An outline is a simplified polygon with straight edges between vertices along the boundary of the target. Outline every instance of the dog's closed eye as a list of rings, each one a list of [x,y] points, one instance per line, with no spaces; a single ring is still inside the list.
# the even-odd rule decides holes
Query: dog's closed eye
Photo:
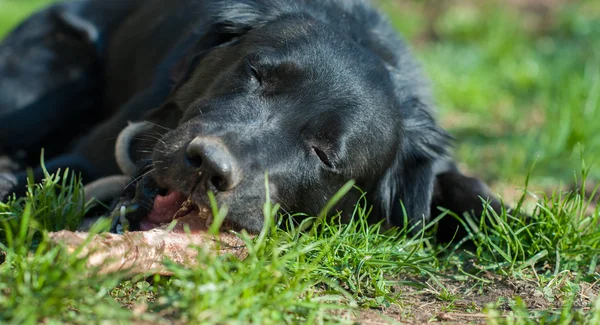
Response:
[[[261,74],[255,62],[257,58],[250,56],[245,59],[245,66],[248,74],[259,86],[262,85],[263,79]]]
[[[323,150],[318,147],[314,146],[312,146],[312,148],[315,153],[324,165],[325,165],[330,168],[334,168],[334,166],[331,161],[329,157]]]

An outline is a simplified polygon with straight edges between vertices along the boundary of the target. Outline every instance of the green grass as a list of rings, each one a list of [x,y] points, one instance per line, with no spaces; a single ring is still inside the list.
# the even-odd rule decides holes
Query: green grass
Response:
[[[250,254],[243,262],[232,256],[214,256],[199,247],[198,267],[191,268],[165,262],[173,276],[167,279],[155,277],[152,285],[141,279],[123,282],[125,275],[100,275],[85,269],[85,260],[50,245],[46,236],[48,227],[40,227],[46,206],[39,206],[40,198],[73,195],[75,200],[81,192],[81,184],[75,181],[71,187],[63,187],[59,176],[55,176],[45,181],[44,185],[32,187],[27,197],[0,203],[0,208],[5,211],[4,242],[0,247],[6,254],[6,260],[0,267],[0,320],[19,323],[33,323],[41,321],[63,321],[82,322],[106,319],[129,321],[135,320],[200,322],[204,324],[241,323],[267,324],[341,321],[344,314],[359,307],[381,306],[395,301],[391,286],[395,281],[388,278],[400,274],[426,275],[435,273],[435,256],[424,247],[425,239],[418,237],[408,237],[406,231],[383,232],[377,225],[366,225],[367,207],[364,201],[357,205],[354,222],[344,225],[335,220],[325,223],[322,218],[308,219],[304,222],[318,221],[310,230],[302,231],[302,225],[286,227],[275,225],[273,219],[278,207],[265,206],[266,226],[255,241],[248,240]],[[140,315],[117,306],[119,302],[123,304],[140,305],[149,312]],[[75,219],[83,217],[84,210],[71,211],[66,215]],[[332,315],[331,310],[343,311],[337,316]],[[50,199],[49,205],[56,204]]]
[[[584,148],[586,158],[595,163],[600,153],[600,138],[595,135],[600,128],[600,51],[600,5],[589,1],[574,1],[559,8],[547,23],[535,23],[542,17],[490,1],[484,1],[477,6],[458,1],[451,2],[432,20],[423,19],[408,24],[404,21],[406,6],[398,2],[382,0],[388,10],[393,13],[392,21],[415,40],[434,34],[438,41],[416,41],[416,52],[420,56],[435,89],[443,124],[448,127],[459,143],[457,154],[473,171],[488,178],[522,182],[528,168],[536,161],[538,167],[533,174],[535,181],[552,184],[559,180],[569,181],[577,167],[580,145]],[[435,7],[445,7],[434,1],[410,2],[422,18]],[[592,175],[596,180],[600,172],[592,169]]]
[[[313,218],[318,224],[306,231],[296,227],[285,231],[268,223],[259,239],[249,241],[250,255],[243,262],[228,256],[212,256],[199,248],[198,267],[188,268],[165,262],[174,275],[169,278],[155,276],[127,278],[124,274],[100,275],[86,269],[85,262],[48,243],[46,232],[65,228],[74,229],[90,204],[83,201],[80,180],[67,174],[49,177],[43,184],[31,187],[26,198],[0,204],[0,251],[5,252],[0,269],[0,323],[98,323],[103,321],[169,323],[173,321],[214,324],[342,323],[395,320],[421,322],[444,319],[445,312],[459,323],[484,321],[490,324],[596,324],[600,322],[600,269],[597,261],[600,251],[599,209],[581,190],[565,191],[569,184],[577,182],[579,190],[600,178],[597,158],[600,154],[600,65],[600,5],[592,1],[572,1],[551,9],[547,14],[510,7],[499,1],[379,1],[393,24],[406,35],[432,81],[443,125],[457,138],[456,154],[465,169],[492,182],[493,189],[507,194],[510,205],[525,207],[531,216],[486,213],[487,223],[469,220],[472,242],[441,246],[431,239],[432,226],[425,233],[411,235],[404,229],[385,231],[378,225],[367,225],[369,207],[361,199],[349,224]],[[0,36],[35,8],[50,1],[0,0]],[[271,218],[278,208],[266,205],[263,213]],[[459,314],[468,313],[482,318],[465,318]]]
[[[405,229],[382,230],[379,225],[368,225],[369,205],[363,200],[358,202],[351,222],[342,225],[338,219],[311,218],[306,221],[315,223],[309,228],[291,223],[276,225],[273,221],[278,208],[266,203],[264,211],[266,223],[262,232],[255,241],[242,236],[248,243],[250,254],[243,262],[232,256],[214,256],[200,247],[197,267],[185,267],[164,261],[174,276],[167,278],[155,277],[149,282],[144,276],[130,280],[123,274],[102,275],[86,268],[85,260],[48,243],[47,231],[57,229],[44,218],[48,213],[65,211],[65,217],[75,221],[83,216],[85,209],[69,209],[70,202],[80,202],[82,184],[65,173],[64,177],[49,177],[42,185],[32,186],[26,197],[0,204],[3,215],[3,239],[0,250],[6,253],[4,263],[0,265],[0,321],[15,323],[64,322],[84,323],[105,320],[166,322],[175,321],[209,324],[238,323],[274,324],[285,323],[331,323],[346,322],[358,311],[365,308],[384,308],[394,305],[403,306],[413,299],[403,291],[408,287],[435,293],[437,300],[446,304],[445,311],[454,311],[453,303],[463,297],[454,285],[448,285],[444,279],[487,285],[494,280],[485,274],[491,272],[509,279],[534,281],[537,288],[550,299],[557,299],[569,307],[581,292],[582,283],[593,283],[599,280],[597,262],[599,247],[598,208],[589,216],[585,213],[588,203],[577,193],[559,194],[540,200],[531,217],[488,214],[489,224],[472,222],[474,249],[460,250],[460,242],[447,247],[436,245],[429,235],[430,231],[412,235]],[[541,312],[531,315],[516,296],[507,302],[511,310],[507,318],[495,319],[501,300],[486,307],[491,322],[520,323],[543,319],[557,323],[573,318],[584,320],[598,316],[598,307],[587,313],[574,309]],[[279,222],[291,220],[282,215]]]
[[[57,1],[55,0],[0,0],[0,39],[2,39],[10,30],[15,25],[27,17],[33,12],[46,5]]]

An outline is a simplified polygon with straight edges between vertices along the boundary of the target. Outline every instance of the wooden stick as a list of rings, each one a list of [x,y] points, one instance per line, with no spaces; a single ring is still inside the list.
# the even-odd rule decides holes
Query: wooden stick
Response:
[[[240,259],[246,258],[248,253],[247,248],[242,240],[232,233],[224,232],[215,237],[203,232],[190,235],[183,233],[178,233],[159,228],[147,231],[127,232],[122,235],[110,233],[102,233],[94,236],[83,248],[80,254],[82,258],[88,256],[88,267],[96,269],[101,273],[124,272],[130,274],[151,273],[165,275],[170,275],[163,264],[166,258],[181,265],[196,265],[197,250],[190,246],[205,247],[216,254],[231,254]],[[65,246],[69,252],[73,253],[88,240],[88,233],[84,232],[63,231],[49,233],[51,241]]]

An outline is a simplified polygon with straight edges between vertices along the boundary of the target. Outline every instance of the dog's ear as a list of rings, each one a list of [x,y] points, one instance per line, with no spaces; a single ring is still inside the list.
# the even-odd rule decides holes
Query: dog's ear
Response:
[[[227,46],[236,42],[240,35],[226,31],[220,24],[213,24],[210,28],[203,33],[199,40],[191,40],[189,44],[183,44],[179,46],[188,48],[183,56],[173,59],[167,59],[167,61],[174,60],[168,76],[169,82],[166,84],[156,84],[151,90],[152,93],[164,94],[164,98],[157,98],[156,102],[162,102],[162,104],[145,114],[144,120],[150,121],[166,130],[175,128],[182,117],[183,112],[172,99],[173,94],[185,84],[190,78],[196,67],[209,52],[218,47]]]
[[[200,62],[204,56],[217,47],[221,47],[236,43],[237,40],[241,34],[234,33],[226,31],[220,24],[213,24],[193,45],[189,46],[190,48],[185,55],[174,63],[170,73],[170,78],[172,82],[171,93],[175,92],[178,89],[188,80],[195,68]]]
[[[402,140],[397,151],[397,155],[392,165],[388,170],[379,185],[378,196],[381,209],[389,224],[395,226],[403,226],[406,219],[410,227],[430,218],[430,204],[434,186],[435,175],[434,164],[446,157],[450,139],[447,133],[436,124],[426,104],[418,98],[411,98],[399,104],[404,115]]]
[[[170,78],[172,82],[171,94],[178,89],[188,80],[195,67],[202,61],[203,57],[213,49],[234,44],[245,34],[249,31],[277,18],[287,12],[291,11],[294,5],[274,0],[258,0],[235,1],[222,0],[217,2],[217,4],[208,8],[211,21],[207,30],[202,33],[199,40],[194,44],[182,45],[189,48],[186,55],[174,62],[173,67],[170,72]]]
[[[171,95],[175,93],[179,88],[189,80],[195,68],[209,52],[217,48],[235,44],[248,31],[276,18],[285,13],[288,8],[275,1],[225,1],[218,1],[218,5],[209,8],[211,20],[210,27],[201,34],[198,39],[189,44],[183,44],[186,54],[175,60],[169,73]],[[163,121],[177,121],[181,114],[177,109],[173,109],[173,105],[169,103],[168,97],[165,104],[153,110],[147,115],[146,119],[169,128],[173,128],[177,125],[164,125]]]

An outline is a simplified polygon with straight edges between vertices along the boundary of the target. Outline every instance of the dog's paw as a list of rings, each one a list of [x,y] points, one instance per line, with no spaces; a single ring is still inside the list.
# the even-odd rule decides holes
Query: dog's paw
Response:
[[[19,165],[10,158],[7,156],[1,156],[0,154],[0,174],[16,172],[19,169]]]
[[[17,179],[14,173],[19,170],[19,165],[7,156],[0,156],[0,201],[3,201],[7,196],[13,192],[15,187],[17,184]]]
[[[14,189],[17,184],[17,179],[15,175],[9,172],[0,172],[0,201],[3,201],[7,196],[13,192],[14,192]]]

